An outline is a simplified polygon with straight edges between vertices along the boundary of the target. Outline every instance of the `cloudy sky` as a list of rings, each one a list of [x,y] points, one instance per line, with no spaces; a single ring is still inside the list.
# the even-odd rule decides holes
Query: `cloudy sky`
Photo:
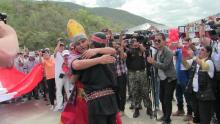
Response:
[[[88,7],[108,7],[117,9],[121,9],[129,12],[143,17],[157,22],[171,26],[177,26],[185,24],[217,13],[220,13],[220,0],[55,0],[58,1],[66,1],[75,3]]]

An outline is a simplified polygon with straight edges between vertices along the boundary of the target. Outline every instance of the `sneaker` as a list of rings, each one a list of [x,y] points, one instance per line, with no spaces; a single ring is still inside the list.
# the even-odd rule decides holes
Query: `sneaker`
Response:
[[[139,109],[135,109],[134,113],[133,114],[133,118],[135,118],[139,117],[140,114]]]
[[[198,117],[193,117],[193,123],[195,124],[199,124],[200,122],[200,118]]]
[[[162,122],[165,120],[164,116],[161,116],[161,117],[156,120]]]
[[[53,111],[56,112],[62,112],[63,111],[63,107],[60,108],[56,107],[55,107]]]
[[[142,106],[143,105],[138,105],[138,109],[141,109],[139,110],[143,109]]]
[[[32,98],[30,97],[28,97],[29,102]]]
[[[39,97],[35,97],[34,96],[35,100],[39,100]]]
[[[192,115],[186,115],[183,120],[184,121],[192,121],[193,119]]]
[[[54,105],[51,105],[50,110],[54,110],[55,109]]]
[[[171,122],[165,122],[165,121],[160,124],[171,124]]]
[[[147,109],[146,112],[146,114],[150,116],[151,119],[153,117],[153,113],[151,109]]]
[[[184,110],[177,110],[176,112],[171,115],[175,116],[183,116],[185,114]]]
[[[132,110],[133,108],[134,110],[134,105],[130,104],[132,105],[128,108]]]
[[[48,101],[47,98],[44,98],[44,101]]]

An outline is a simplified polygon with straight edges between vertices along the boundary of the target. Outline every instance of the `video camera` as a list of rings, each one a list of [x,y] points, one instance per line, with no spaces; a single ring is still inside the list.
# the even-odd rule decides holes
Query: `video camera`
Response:
[[[215,23],[213,20],[202,19],[201,22],[202,24],[209,25],[211,29],[212,27],[213,30],[218,29],[220,28],[220,25]],[[220,18],[216,18],[216,21],[220,21]]]
[[[151,36],[152,38],[153,32],[146,30],[139,30],[134,32],[136,35],[134,38],[138,39],[136,40],[140,42],[144,45],[145,48],[150,48],[151,45],[152,47],[152,43],[150,41]]]
[[[0,21],[4,21],[5,25],[7,22],[7,14],[5,13],[1,13],[0,11]]]
[[[136,32],[135,30],[133,34],[124,34],[124,41],[125,39],[128,43],[128,45],[132,44],[131,39],[136,38],[134,39],[138,39],[136,40],[141,43],[147,48],[151,46],[152,45],[149,41],[150,37],[154,34],[150,31],[146,30],[137,30]],[[119,39],[120,34],[115,34],[114,37],[114,39]]]

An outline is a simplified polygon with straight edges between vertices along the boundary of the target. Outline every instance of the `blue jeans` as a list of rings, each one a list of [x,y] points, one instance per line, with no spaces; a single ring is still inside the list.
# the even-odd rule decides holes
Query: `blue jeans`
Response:
[[[187,115],[192,115],[192,108],[191,95],[190,94],[185,92],[185,88],[187,87],[180,85],[180,83],[177,83],[176,88],[176,96],[177,102],[178,110],[183,110],[183,105],[184,107],[183,102],[184,102],[183,99],[183,95],[185,98],[185,100],[187,104]]]

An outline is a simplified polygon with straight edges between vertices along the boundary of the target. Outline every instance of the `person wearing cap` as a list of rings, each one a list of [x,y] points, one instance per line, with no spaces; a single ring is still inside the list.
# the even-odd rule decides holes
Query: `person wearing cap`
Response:
[[[91,39],[91,48],[93,49],[87,49],[89,50],[83,49],[87,46],[88,48],[88,41],[81,42],[81,40],[78,44],[79,50],[82,54],[83,53],[81,57],[77,59],[72,62],[72,66],[73,74],[79,75],[79,79],[84,85],[84,89],[87,102],[88,110],[88,119],[89,124],[116,124],[116,113],[118,112],[118,108],[114,88],[117,86],[115,77],[112,69],[113,69],[109,64],[115,62],[115,58],[110,55],[112,55],[116,53],[116,51],[112,48],[103,48],[106,46],[107,42],[106,35],[103,33],[99,32],[92,35]]]
[[[69,50],[64,50],[62,53],[63,59],[64,61],[62,65],[62,69],[64,73],[62,74],[64,74],[63,81],[65,82],[64,85],[63,85],[67,95],[67,98],[69,98],[71,89],[70,80],[70,70],[69,65],[68,61],[69,63],[69,58],[70,54]]]
[[[17,56],[14,61],[15,66],[17,70],[24,73],[24,68],[23,70],[24,62],[23,53],[22,52],[18,52]]]
[[[152,109],[152,103],[149,95],[150,89],[150,85],[147,79],[146,65],[145,58],[146,54],[145,53],[146,49],[140,41],[140,40],[136,38],[132,38],[131,40],[131,44],[127,50],[127,63],[129,83],[131,84],[132,97],[130,109],[134,109],[133,118],[136,118],[140,116],[140,109],[142,108],[141,103],[142,99],[146,108],[147,108],[146,113],[148,115],[152,117],[153,114]]]
[[[62,53],[64,50],[64,42],[63,44],[62,39],[59,38],[57,41],[58,41],[57,45],[54,52],[55,64],[55,76],[56,92],[56,96],[57,104],[54,110],[55,111],[62,111],[63,107],[63,96],[62,91],[64,84],[68,83],[67,81],[66,83],[65,77],[64,79],[65,75],[64,72],[62,68],[63,62],[64,64],[64,60],[62,54]],[[70,96],[70,92],[67,89],[67,87],[65,87],[65,90],[68,98]]]
[[[89,49],[89,41],[86,35],[84,34],[78,34],[69,40],[71,41],[70,46],[69,66],[70,67],[72,71],[72,65],[74,61],[76,61],[87,58],[87,60],[89,60],[88,58],[97,54],[114,54],[115,52],[115,50],[111,48],[107,47],[103,48],[97,48]],[[74,103],[72,102],[76,103],[73,105],[69,105],[73,107],[74,113],[76,113],[74,119],[71,119],[71,123],[74,123],[79,124],[77,123],[84,124],[88,124],[88,113],[87,104],[85,100],[85,93],[83,88],[84,88],[83,84],[80,82],[79,77],[80,77],[78,74],[74,73],[72,73],[71,78],[71,82],[74,86],[72,93],[70,98],[67,104]],[[74,96],[75,96],[74,94],[76,91],[76,96],[77,97],[71,97]],[[79,62],[77,66],[80,67],[80,63]],[[64,112],[67,111],[69,112],[70,111],[65,109]],[[119,124],[121,123],[116,123]]]
[[[107,28],[103,29],[102,28],[101,32],[105,33],[107,40],[107,46],[109,46],[109,44],[112,40],[113,42],[113,36],[111,35],[113,35],[111,30]]]
[[[28,63],[29,57],[29,53],[24,52],[23,57],[23,69],[25,74],[29,73],[28,72]]]
[[[36,64],[38,64],[37,60],[35,58],[35,52],[29,52],[29,57],[27,63],[27,73],[30,73],[32,69],[33,69]],[[29,93],[28,98],[30,101],[33,93],[35,99],[39,99],[38,91],[38,87],[36,87]]]

